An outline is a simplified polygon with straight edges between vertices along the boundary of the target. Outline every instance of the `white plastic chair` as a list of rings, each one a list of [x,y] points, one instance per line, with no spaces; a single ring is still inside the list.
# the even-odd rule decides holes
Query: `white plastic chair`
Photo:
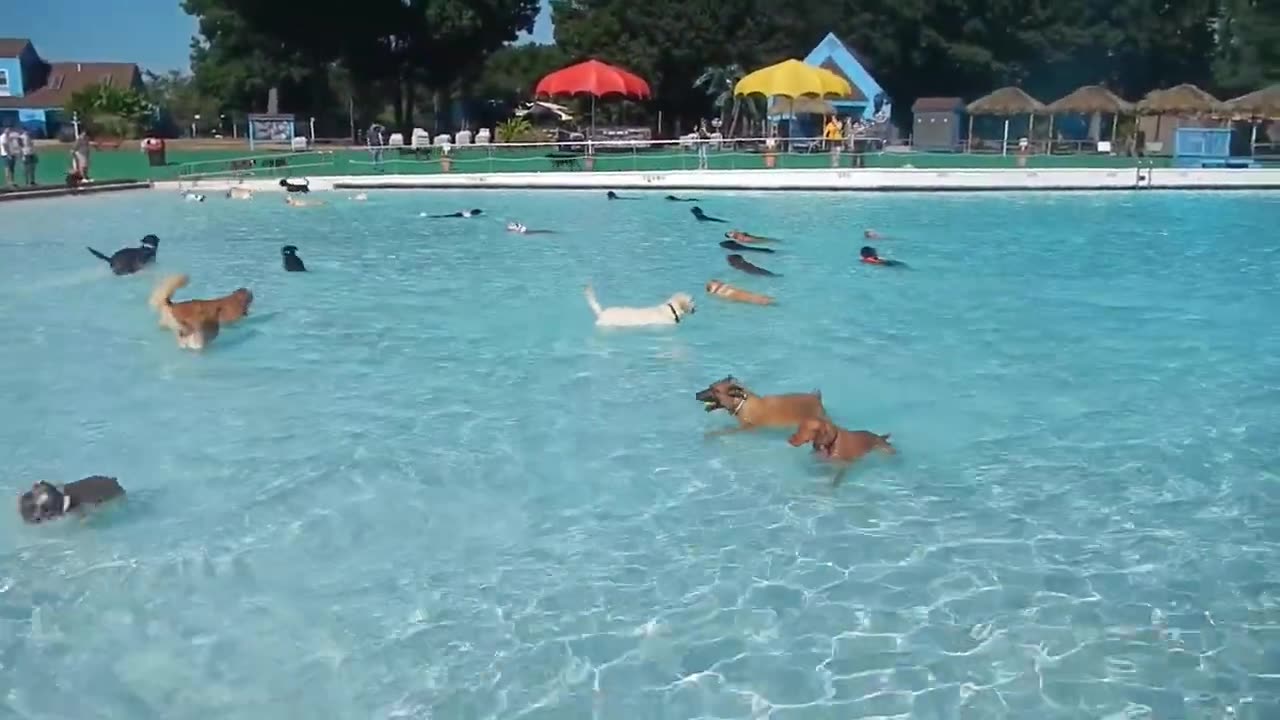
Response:
[[[411,140],[411,147],[415,149],[428,147],[432,145],[430,135],[424,128],[415,128],[412,133]]]
[[[477,145],[488,145],[492,143],[492,136],[490,130],[487,128],[482,128],[475,134],[474,143]]]
[[[297,152],[306,151],[308,144],[308,139],[303,136],[295,136],[291,142],[291,150]]]
[[[405,143],[403,134],[399,132],[395,132],[390,135],[387,144],[388,147],[403,147]]]
[[[440,146],[444,146],[452,144],[452,140],[450,134],[445,133],[434,136],[433,145]]]
[[[467,130],[461,130],[456,133],[454,139],[454,143],[459,146],[470,145],[472,142],[473,135],[471,131]]]

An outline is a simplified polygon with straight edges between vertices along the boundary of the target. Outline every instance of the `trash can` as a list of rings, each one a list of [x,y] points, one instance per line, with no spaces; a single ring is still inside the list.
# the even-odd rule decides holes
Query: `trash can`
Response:
[[[166,146],[164,140],[159,138],[148,138],[143,141],[143,150],[147,156],[150,167],[161,167],[165,166],[167,162],[166,155]]]

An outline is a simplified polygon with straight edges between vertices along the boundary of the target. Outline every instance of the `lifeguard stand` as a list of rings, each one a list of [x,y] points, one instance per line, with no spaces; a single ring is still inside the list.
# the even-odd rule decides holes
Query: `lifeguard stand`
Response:
[[[1232,134],[1232,130],[1228,128],[1177,128],[1175,136],[1173,166],[1180,168],[1251,168],[1259,166],[1252,158],[1242,157],[1232,157],[1230,153]]]

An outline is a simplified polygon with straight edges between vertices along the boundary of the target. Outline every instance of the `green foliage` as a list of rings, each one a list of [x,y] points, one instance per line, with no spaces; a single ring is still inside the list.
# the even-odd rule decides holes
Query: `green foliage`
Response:
[[[533,142],[537,140],[537,134],[529,120],[524,117],[514,117],[500,123],[495,130],[496,140],[500,143],[514,143]]]
[[[656,91],[658,109],[683,119],[685,128],[710,110],[725,106],[718,81],[704,75],[699,90],[691,93],[700,74],[736,63],[749,71],[789,57],[803,58],[830,31],[860,55],[904,116],[914,98],[935,95],[975,98],[1004,85],[1018,84],[1043,101],[1051,101],[1084,84],[1102,83],[1131,100],[1153,89],[1190,81],[1217,93],[1232,87],[1244,92],[1275,81],[1280,70],[1280,5],[1270,0],[1066,0],[790,0],[782,4],[754,0],[726,0],[714,3],[694,0],[551,0],[557,42],[575,57],[592,56],[627,67],[647,78]]]
[[[474,86],[473,93],[478,97],[491,100],[501,100],[511,103],[524,102],[533,99],[533,91],[536,84],[542,77],[569,64],[571,60],[562,49],[554,45],[523,44],[503,47],[488,57],[481,74]]]
[[[1222,16],[1218,26],[1220,39],[1219,50],[1214,66],[1214,73],[1219,85],[1233,95],[1245,93],[1280,82],[1280,4],[1263,0],[1224,0]]]
[[[142,126],[152,117],[153,107],[143,94],[131,88],[120,88],[105,84],[100,84],[80,90],[72,95],[63,109],[66,114],[77,116],[90,132],[100,136],[120,138],[133,138],[139,136]]]

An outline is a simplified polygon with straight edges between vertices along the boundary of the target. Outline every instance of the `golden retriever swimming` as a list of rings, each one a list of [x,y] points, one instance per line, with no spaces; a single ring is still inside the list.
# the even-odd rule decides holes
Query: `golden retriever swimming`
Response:
[[[159,313],[160,326],[171,330],[176,334],[179,348],[202,349],[216,337],[222,325],[234,323],[247,315],[253,299],[253,293],[245,288],[240,288],[227,295],[209,300],[193,300],[172,302],[172,294],[189,283],[189,276],[183,274],[166,277],[153,292],[148,303]]]

